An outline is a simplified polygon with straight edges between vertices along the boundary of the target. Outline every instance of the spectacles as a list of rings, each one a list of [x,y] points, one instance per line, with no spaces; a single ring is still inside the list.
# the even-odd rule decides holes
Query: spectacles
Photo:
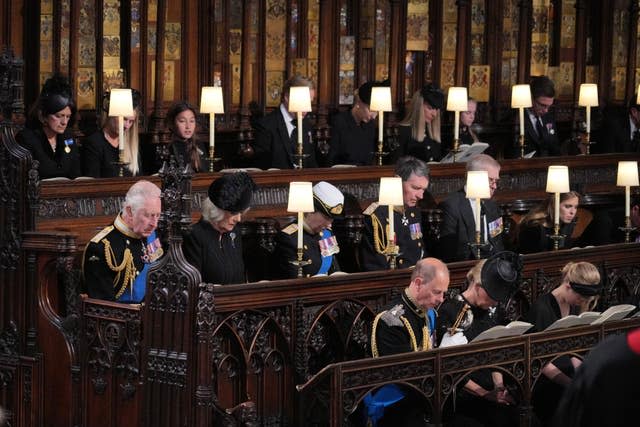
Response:
[[[499,178],[489,178],[489,184],[491,185],[495,185],[497,186],[499,184],[500,180]]]

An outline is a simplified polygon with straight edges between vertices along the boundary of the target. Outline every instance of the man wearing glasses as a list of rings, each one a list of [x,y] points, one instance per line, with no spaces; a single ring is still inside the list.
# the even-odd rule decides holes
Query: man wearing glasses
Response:
[[[532,99],[532,107],[527,110],[525,121],[525,154],[535,151],[533,156],[538,157],[556,156],[561,155],[561,148],[553,115],[550,111],[554,101],[555,93],[554,83],[547,76],[534,76],[530,83]]]
[[[446,262],[461,261],[475,259],[475,250],[470,244],[475,243],[475,217],[474,212],[476,208],[474,200],[466,198],[466,187],[449,195],[439,206],[442,211],[442,220],[439,244],[440,258]],[[504,250],[503,235],[504,228],[500,210],[496,202],[490,199],[486,199],[481,202],[481,258],[485,258]],[[491,197],[493,197],[498,185],[499,180],[500,164],[490,156],[485,154],[480,154],[473,157],[467,164],[467,171],[487,171],[489,179]]]

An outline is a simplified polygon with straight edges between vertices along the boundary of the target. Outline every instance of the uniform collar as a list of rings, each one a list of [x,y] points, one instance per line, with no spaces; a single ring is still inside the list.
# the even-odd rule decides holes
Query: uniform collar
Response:
[[[402,297],[403,301],[409,309],[410,309],[416,314],[421,317],[425,317],[426,315],[425,311],[422,309],[418,307],[417,303],[413,298],[409,296],[408,291],[407,293],[408,288],[406,288],[403,292]]]
[[[124,220],[121,216],[121,214],[119,214],[115,220],[114,223],[114,227],[123,234],[127,236],[128,237],[136,239],[142,239],[142,236],[141,236],[137,234],[126,224]]]

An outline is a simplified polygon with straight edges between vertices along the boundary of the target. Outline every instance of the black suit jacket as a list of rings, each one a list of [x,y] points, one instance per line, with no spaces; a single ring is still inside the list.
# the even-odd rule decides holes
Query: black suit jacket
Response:
[[[554,117],[552,113],[548,113],[541,117],[545,131],[543,137],[539,136],[531,121],[527,112],[525,112],[525,154],[535,150],[535,157],[557,156],[561,155],[561,147],[557,132],[557,129]],[[519,147],[516,140],[516,144],[514,152],[514,157],[519,157]]]
[[[602,142],[601,147],[596,146],[593,148],[597,148],[596,152],[602,153],[623,152],[636,152],[640,151],[640,144],[634,144],[631,137],[631,129],[628,113],[622,117],[608,117],[605,122],[604,129],[602,136]]]
[[[441,227],[440,246],[441,258],[446,262],[474,259],[474,251],[468,244],[475,242],[475,222],[469,199],[467,199],[464,190],[459,190],[446,198],[440,205],[443,215],[443,219]],[[489,235],[488,240],[489,245],[481,251],[482,259],[504,249],[503,236],[503,230],[494,236]],[[482,203],[486,220],[487,226],[497,220],[501,218],[500,211],[496,203],[491,200],[483,200]]]
[[[284,119],[279,108],[276,108],[270,113],[266,115],[255,124],[256,137],[254,144],[255,158],[255,166],[264,169],[272,168],[287,169],[292,169],[296,163],[294,155],[297,143],[293,143],[290,138]],[[318,167],[316,156],[316,150],[311,138],[312,127],[309,119],[306,116],[303,120],[303,153],[309,155],[304,160],[303,164],[305,168],[313,168]]]
[[[56,149],[54,153],[44,133],[41,129],[34,130],[26,128],[17,136],[17,140],[26,148],[30,151],[33,159],[39,161],[39,166],[38,170],[41,179],[57,177],[66,177],[72,179],[80,175],[81,169],[78,145],[70,134],[57,135],[56,140]]]

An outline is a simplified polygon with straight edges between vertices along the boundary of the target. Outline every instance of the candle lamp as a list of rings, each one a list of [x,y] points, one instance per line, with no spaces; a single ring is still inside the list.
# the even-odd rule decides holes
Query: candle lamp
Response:
[[[552,165],[548,167],[546,192],[554,194],[554,234],[550,237],[554,242],[554,250],[558,250],[560,241],[565,237],[559,233],[560,227],[559,211],[560,205],[560,194],[570,192],[568,167],[560,165]]]
[[[455,156],[459,151],[459,127],[460,111],[468,111],[468,95],[466,87],[450,87],[448,92],[447,105],[447,111],[454,111],[454,137],[452,150],[453,156],[453,160],[455,163]]]
[[[110,94],[108,115],[111,117],[118,117],[118,128],[119,142],[118,146],[119,150],[119,161],[115,162],[119,170],[119,176],[123,176],[123,169],[126,164],[124,154],[125,145],[124,124],[124,117],[129,117],[134,115],[132,95],[131,89],[111,89]]]
[[[591,107],[595,107],[598,106],[598,96],[597,85],[592,83],[584,83],[580,85],[578,105],[586,107],[586,133],[585,137],[581,142],[585,147],[585,154],[589,154],[590,146],[593,143],[590,141],[591,119]]]
[[[620,161],[618,164],[617,177],[617,181],[616,185],[625,187],[625,226],[620,228],[625,234],[625,243],[629,243],[630,239],[630,232],[636,228],[631,225],[630,212],[631,205],[630,200],[630,186],[639,186],[638,166],[637,161]]]
[[[384,128],[384,112],[392,111],[391,92],[391,88],[386,86],[381,86],[377,87],[372,87],[370,105],[369,104],[370,111],[378,111],[378,137],[377,152],[375,153],[377,165],[381,166],[383,159],[388,153],[383,152]]]
[[[303,267],[307,265],[311,264],[311,260],[303,260],[303,251],[304,253],[303,242],[304,212],[314,212],[312,182],[290,182],[289,190],[287,211],[297,213],[297,223],[298,227],[297,234],[297,259],[288,261],[297,267],[297,277],[303,277]]]
[[[525,149],[524,138],[525,123],[524,120],[524,109],[532,107],[532,102],[530,86],[527,84],[512,85],[512,93],[511,104],[512,108],[518,108],[519,112],[519,139],[518,145],[520,149],[520,158],[524,158],[524,147]]]
[[[380,177],[379,199],[378,204],[388,206],[388,228],[386,234],[387,237],[384,254],[388,256],[390,269],[395,269],[396,265],[396,258],[399,254],[399,249],[396,243],[395,232],[394,215],[393,206],[402,206],[404,203],[403,199],[402,180],[400,177]]]
[[[303,113],[312,112],[310,90],[308,86],[294,86],[290,88],[288,106],[288,112],[296,112],[297,124],[297,151],[294,157],[297,162],[297,167],[301,169],[303,168],[303,159],[309,155],[303,153],[303,129],[302,125]]]
[[[466,198],[470,199],[474,199],[475,205],[474,219],[475,221],[475,242],[470,244],[473,249],[476,259],[480,259],[481,255],[481,248],[486,245],[481,240],[481,200],[486,199],[491,197],[488,173],[487,171],[467,171],[466,192]]]
[[[217,86],[204,86],[201,90],[200,112],[205,114],[208,113],[210,118],[209,131],[209,172],[214,172],[214,162],[219,159],[215,157],[215,114],[224,114],[224,108],[222,88]]]

